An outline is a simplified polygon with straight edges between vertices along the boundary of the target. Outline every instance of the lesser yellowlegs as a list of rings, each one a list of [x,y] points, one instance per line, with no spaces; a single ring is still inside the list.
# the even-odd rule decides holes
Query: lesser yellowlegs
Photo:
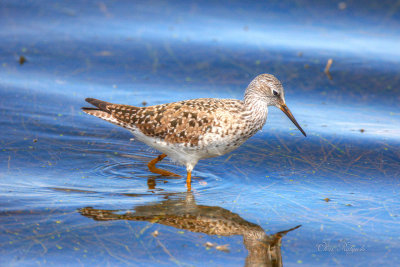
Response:
[[[200,159],[219,156],[230,152],[237,148],[249,138],[262,128],[266,121],[268,112],[268,106],[276,106],[282,110],[306,137],[306,134],[297,122],[285,103],[284,90],[281,83],[275,76],[268,74],[261,74],[252,80],[245,91],[244,100],[228,99],[203,98],[145,107],[137,107],[128,105],[114,104],[91,98],[85,100],[97,108],[82,108],[84,112],[130,130],[138,140],[164,153],[148,163],[149,170],[154,173],[170,176],[180,176],[171,172],[156,168],[155,164],[167,156],[177,163],[187,166],[187,186],[189,191],[191,187],[191,172]]]

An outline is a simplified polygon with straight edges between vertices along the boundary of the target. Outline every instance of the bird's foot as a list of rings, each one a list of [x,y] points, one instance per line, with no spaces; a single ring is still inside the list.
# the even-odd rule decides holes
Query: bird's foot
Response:
[[[161,154],[163,155],[160,155],[156,158],[152,160],[148,163],[148,167],[151,172],[165,176],[169,176],[182,177],[179,175],[162,169],[157,168],[155,165],[162,160],[168,155],[165,154]]]

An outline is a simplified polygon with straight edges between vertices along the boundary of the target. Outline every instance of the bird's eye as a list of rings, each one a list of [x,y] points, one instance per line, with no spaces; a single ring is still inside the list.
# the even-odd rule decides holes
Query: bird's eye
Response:
[[[278,96],[280,94],[275,90],[273,90],[273,92],[274,96]]]

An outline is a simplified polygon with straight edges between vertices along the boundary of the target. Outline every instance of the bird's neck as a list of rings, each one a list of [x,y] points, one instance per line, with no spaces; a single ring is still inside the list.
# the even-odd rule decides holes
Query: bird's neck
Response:
[[[257,130],[261,129],[265,123],[267,119],[268,111],[268,104],[264,101],[262,97],[259,96],[255,93],[251,91],[250,92],[248,87],[244,99],[244,105],[247,112],[246,111],[246,116],[249,121],[251,121],[254,126]]]

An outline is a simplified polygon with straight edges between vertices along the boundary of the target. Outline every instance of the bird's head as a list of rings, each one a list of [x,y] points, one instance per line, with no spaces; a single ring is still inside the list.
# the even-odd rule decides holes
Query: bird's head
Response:
[[[297,122],[290,110],[287,106],[285,102],[284,89],[280,81],[274,76],[270,74],[261,74],[252,80],[247,89],[245,95],[245,102],[249,103],[253,101],[262,101],[265,105],[270,106],[275,106],[282,110],[296,126],[300,130],[305,137],[307,135]]]

